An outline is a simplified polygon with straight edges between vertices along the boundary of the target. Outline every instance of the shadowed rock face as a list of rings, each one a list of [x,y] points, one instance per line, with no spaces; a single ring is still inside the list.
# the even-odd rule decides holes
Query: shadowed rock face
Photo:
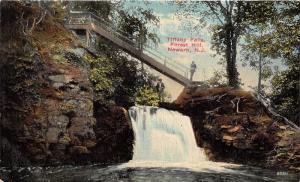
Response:
[[[96,144],[96,138],[93,128],[96,122],[93,116],[93,93],[91,89],[79,89],[82,87],[89,88],[90,84],[88,78],[86,68],[76,66],[71,64],[65,65],[61,65],[54,62],[51,58],[46,60],[37,52],[29,51],[19,55],[12,53],[4,53],[0,56],[9,58],[5,61],[10,63],[3,66],[2,72],[7,73],[8,70],[13,70],[25,76],[16,78],[13,74],[8,74],[1,78],[3,85],[4,107],[2,113],[1,130],[11,135],[6,137],[11,139],[13,143],[18,144],[21,150],[28,159],[34,163],[43,164],[56,164],[72,162],[74,155],[85,153],[90,153],[89,148]],[[30,70],[23,72],[25,62],[27,63]],[[23,55],[35,53],[35,57],[27,57]]]
[[[191,117],[198,145],[205,148],[207,154],[211,160],[231,162],[267,167],[288,168],[286,167],[299,168],[300,152],[300,135],[293,129],[279,121],[275,121],[267,111],[264,106],[253,97],[250,92],[229,88],[190,88],[184,90],[173,104],[163,104],[164,107],[178,110]]]
[[[95,103],[95,116],[97,121],[95,128],[95,132],[97,139],[97,145],[91,150],[94,154],[90,156],[92,161],[104,163],[117,163],[126,162],[132,159],[133,151],[134,134],[129,116],[127,112],[124,108],[117,106],[111,106],[105,107]]]
[[[1,3],[3,13],[1,17],[0,54],[1,61],[0,66],[0,91],[1,97],[0,118],[1,157],[0,165],[9,166],[38,165],[83,164],[98,162],[108,162],[130,160],[130,152],[122,149],[129,143],[122,143],[126,137],[132,138],[131,131],[126,119],[126,115],[122,109],[112,109],[102,114],[96,122],[94,115],[93,90],[88,77],[88,65],[84,58],[87,53],[78,44],[76,39],[60,24],[48,14],[40,25],[33,30],[30,36],[24,34],[12,20],[16,17],[20,17],[23,10],[25,18],[33,16],[40,11],[37,7],[27,7],[17,2],[10,2],[9,4]],[[105,139],[107,134],[106,127],[104,123],[115,124],[114,130],[109,130],[110,135],[116,134],[118,140]],[[110,147],[120,150],[120,154],[113,156],[111,152],[106,149]],[[123,129],[130,133],[123,135]],[[104,150],[107,154],[99,155]]]

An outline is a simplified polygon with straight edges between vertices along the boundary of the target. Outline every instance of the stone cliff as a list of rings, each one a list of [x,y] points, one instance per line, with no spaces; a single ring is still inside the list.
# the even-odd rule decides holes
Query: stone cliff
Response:
[[[36,165],[84,164],[96,162],[122,162],[130,159],[133,136],[127,113],[120,109],[110,109],[105,113],[97,113],[97,121],[94,114],[99,108],[94,108],[93,90],[88,77],[88,71],[89,67],[85,57],[88,53],[78,40],[48,13],[44,15],[42,10],[38,7],[9,2],[1,4],[1,21],[0,54],[1,60],[0,71],[1,87],[0,91],[1,97],[0,117],[1,139],[1,158],[0,165],[9,166]],[[127,136],[117,141],[109,139],[105,139],[103,135],[115,135],[114,130]],[[107,147],[118,148],[121,152],[114,155],[98,151],[105,151]],[[110,134],[105,131],[106,123],[110,123]],[[38,25],[36,21],[40,16],[42,18]],[[111,112],[115,117],[108,118]],[[123,148],[125,139],[128,145]],[[112,136],[104,136],[107,138]]]

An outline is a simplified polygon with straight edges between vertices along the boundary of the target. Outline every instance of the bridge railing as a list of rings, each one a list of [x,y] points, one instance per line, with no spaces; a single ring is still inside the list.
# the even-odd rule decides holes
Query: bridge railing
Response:
[[[66,24],[77,24],[79,25],[90,24],[98,26],[105,30],[109,33],[134,47],[138,51],[145,53],[149,56],[153,58],[158,62],[159,62],[165,66],[165,67],[169,68],[188,79],[189,77],[189,68],[186,66],[177,62],[171,58],[161,53],[156,49],[148,44],[143,44],[143,46],[141,50],[138,40],[137,42],[137,38],[121,30],[114,24],[103,19],[94,14],[89,12],[77,11],[71,11],[70,13],[70,17],[66,22]]]

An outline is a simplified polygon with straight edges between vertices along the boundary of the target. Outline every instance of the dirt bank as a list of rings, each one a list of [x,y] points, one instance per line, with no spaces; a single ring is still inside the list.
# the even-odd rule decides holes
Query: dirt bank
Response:
[[[230,88],[196,88],[184,89],[183,91],[174,103],[170,104],[162,104],[163,107],[177,110],[191,117],[198,145],[205,148],[207,154],[212,161],[221,161],[238,163],[266,167],[287,169],[285,168],[299,169],[300,165],[300,133],[283,122],[277,119],[273,118],[267,110],[250,92],[242,90]]]

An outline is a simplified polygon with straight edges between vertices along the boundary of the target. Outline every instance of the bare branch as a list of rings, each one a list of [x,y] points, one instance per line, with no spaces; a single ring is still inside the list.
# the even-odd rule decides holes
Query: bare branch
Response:
[[[220,102],[220,100],[225,96],[229,94],[227,93],[224,94],[218,97],[219,98],[215,101]]]
[[[36,24],[35,21],[36,23],[36,18],[34,18],[33,21],[32,25],[30,29],[28,31],[30,34],[32,32]]]
[[[219,6],[222,13],[223,13],[224,17],[227,17],[228,15],[228,10],[222,5],[221,1],[218,1],[216,2],[218,6]]]
[[[37,25],[43,21],[47,13],[47,11],[43,11],[38,17],[39,18],[32,18],[32,21],[30,29],[29,27],[30,17],[25,20],[24,18],[24,12],[22,12],[21,16],[20,21],[22,32],[24,35],[28,35],[28,34],[32,33],[32,32]],[[25,27],[24,23],[26,20],[26,25]]]
[[[230,101],[232,104],[233,105],[232,108],[235,108],[235,104],[233,100],[234,100],[234,99]]]
[[[42,20],[43,22],[43,20],[45,17],[47,13],[46,9],[44,12],[43,10],[41,17],[40,15],[40,19],[37,21],[36,25],[38,25]]]
[[[228,1],[225,1],[226,9],[226,10],[230,9],[230,5]],[[230,11],[229,10],[229,12],[230,12]]]
[[[219,14],[217,13],[216,8],[210,3],[212,2],[204,2],[210,9],[212,12],[223,26],[224,24],[224,23],[221,19]]]
[[[230,4],[229,11],[231,15],[233,10],[234,5],[234,1],[230,1]]]

